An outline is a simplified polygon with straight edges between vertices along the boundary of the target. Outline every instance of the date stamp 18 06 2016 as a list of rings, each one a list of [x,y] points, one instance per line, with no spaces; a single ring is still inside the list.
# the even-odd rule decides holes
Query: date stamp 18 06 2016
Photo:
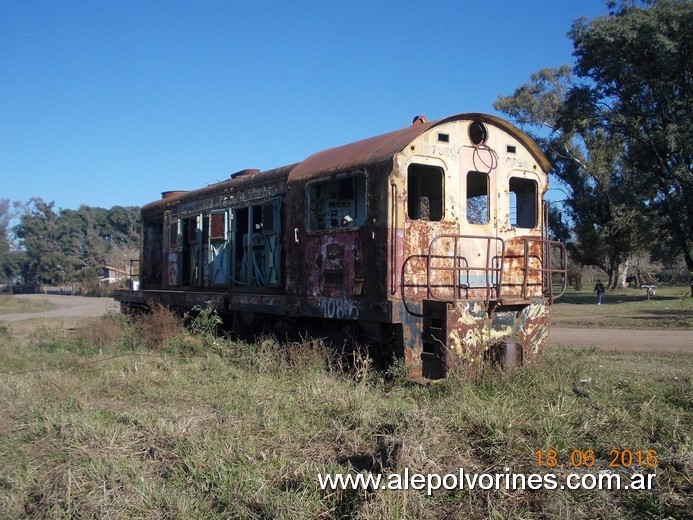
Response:
[[[593,467],[599,462],[595,454],[594,450],[589,449],[583,450],[575,449],[570,451],[568,455],[564,456],[555,449],[534,451],[537,459],[537,466],[550,468],[561,467]],[[615,449],[609,450],[609,460],[604,463],[612,468],[648,467],[653,468],[657,466],[658,462],[657,452],[653,449],[647,450]]]

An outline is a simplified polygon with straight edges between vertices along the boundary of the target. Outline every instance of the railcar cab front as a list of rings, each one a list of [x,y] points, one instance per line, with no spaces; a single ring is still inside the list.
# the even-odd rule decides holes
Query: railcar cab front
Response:
[[[525,134],[502,119],[482,114],[465,114],[430,123],[421,121],[422,131],[395,155],[392,177],[393,225],[391,244],[390,282],[393,288],[393,308],[402,323],[406,358],[413,374],[433,379],[442,377],[455,365],[482,361],[496,346],[504,350],[500,357],[517,361],[534,356],[545,344],[548,331],[550,303],[565,289],[565,250],[561,244],[547,240],[542,198],[548,187],[549,164],[545,156]]]

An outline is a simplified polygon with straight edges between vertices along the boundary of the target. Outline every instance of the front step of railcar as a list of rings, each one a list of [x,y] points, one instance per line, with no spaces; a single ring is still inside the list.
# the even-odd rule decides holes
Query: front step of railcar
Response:
[[[448,304],[442,301],[428,300],[424,300],[423,305],[423,318],[422,351],[421,357],[422,365],[422,377],[429,379],[440,379],[445,377],[447,372],[447,361],[446,357],[448,349],[447,343],[448,333],[447,321],[448,315]]]
[[[442,379],[455,367],[481,362],[485,355],[489,330],[488,305],[483,302],[460,301],[455,303],[436,300],[423,300],[422,364],[422,376],[427,379]]]
[[[475,365],[485,362],[498,363],[510,369],[527,361],[527,356],[534,357],[545,345],[548,334],[549,315],[546,301],[525,302],[521,305],[502,306],[497,302],[477,302],[467,301],[449,302],[434,300],[424,300],[422,309],[423,317],[421,364],[421,374],[423,378],[431,380],[444,378],[453,368]]]

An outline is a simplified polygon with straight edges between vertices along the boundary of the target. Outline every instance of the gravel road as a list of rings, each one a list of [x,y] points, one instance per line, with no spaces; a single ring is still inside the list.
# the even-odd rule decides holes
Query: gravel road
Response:
[[[36,318],[55,318],[78,317],[96,317],[119,310],[119,304],[111,298],[102,298],[45,294],[23,294],[14,296],[17,298],[31,300],[46,300],[55,305],[54,309],[47,311],[23,313],[0,314],[0,321],[13,322]]]
[[[585,329],[551,328],[549,338],[549,345],[554,346],[595,347],[605,350],[615,350],[641,352],[680,352],[693,353],[693,330],[653,329],[642,330],[618,329]]]

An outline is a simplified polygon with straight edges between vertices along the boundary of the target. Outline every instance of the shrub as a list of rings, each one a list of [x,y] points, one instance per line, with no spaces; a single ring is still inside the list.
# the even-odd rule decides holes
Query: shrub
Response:
[[[150,306],[150,312],[140,315],[135,318],[135,327],[139,331],[146,346],[154,350],[162,349],[166,344],[169,339],[181,331],[182,325],[182,321],[176,313],[165,306],[158,304]]]

